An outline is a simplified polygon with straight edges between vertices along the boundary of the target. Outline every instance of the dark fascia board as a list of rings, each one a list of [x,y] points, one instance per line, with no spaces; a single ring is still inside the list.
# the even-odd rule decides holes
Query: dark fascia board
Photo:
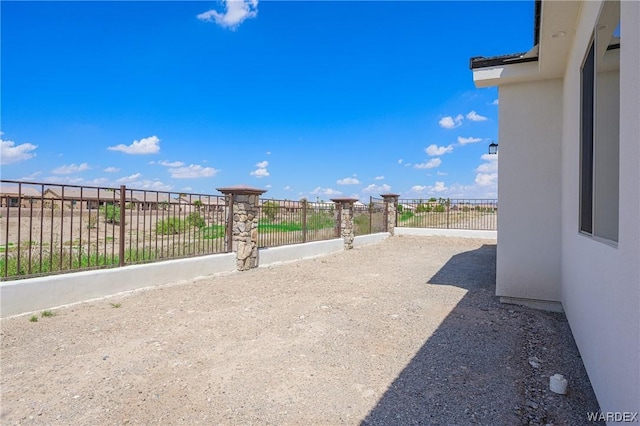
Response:
[[[534,46],[538,45],[539,44],[540,32],[540,23],[542,3],[542,0],[535,0],[534,11]]]
[[[538,57],[523,57],[528,52],[525,52],[491,57],[474,57],[470,59],[470,69],[486,68],[489,67],[499,66],[538,61]]]
[[[483,57],[479,56],[470,58],[469,68],[473,70],[473,69],[490,67],[538,61],[538,57],[523,57],[526,52],[519,53],[488,57]],[[542,0],[534,0],[534,47],[539,44],[540,28],[540,21],[542,4]]]

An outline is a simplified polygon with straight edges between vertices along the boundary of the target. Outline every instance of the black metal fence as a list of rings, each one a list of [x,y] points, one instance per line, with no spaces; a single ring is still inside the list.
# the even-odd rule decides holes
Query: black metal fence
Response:
[[[270,247],[324,240],[336,238],[339,236],[336,224],[336,207],[334,203],[328,203],[267,199],[263,199],[260,208],[258,242],[258,247]]]
[[[228,242],[229,222],[233,212],[229,212],[224,196],[216,195],[128,189],[124,186],[117,188],[79,186],[2,180],[0,184],[0,276],[3,280],[156,261],[165,259],[197,256],[231,251]],[[341,227],[340,204],[263,199],[259,208],[258,227],[258,247],[270,247],[339,238]],[[399,200],[395,226],[485,230],[497,230],[497,200],[441,199]],[[355,236],[387,231],[387,204],[381,199],[370,196],[368,204],[356,203],[353,208]]]
[[[456,199],[432,198],[428,200],[416,199],[404,199],[399,200],[396,226],[401,227],[435,228],[477,230],[497,230],[497,221],[498,203],[496,199]]]
[[[226,219],[226,208],[223,196],[128,189],[124,186],[111,188],[10,181],[3,181],[0,196],[0,219],[2,235],[0,239],[0,274],[3,279],[21,278],[58,273],[150,262],[170,258],[188,257],[222,252],[226,251],[224,236]]]
[[[370,234],[380,232],[385,232],[387,227],[386,214],[386,204],[382,199],[370,197],[368,205],[360,204],[356,204],[354,207],[354,218],[355,236]]]

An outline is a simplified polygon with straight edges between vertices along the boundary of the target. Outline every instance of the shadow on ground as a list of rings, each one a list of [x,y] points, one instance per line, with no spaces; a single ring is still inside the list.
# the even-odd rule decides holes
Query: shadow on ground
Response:
[[[595,411],[599,408],[564,315],[534,310],[518,306],[501,304],[495,294],[495,277],[496,245],[484,245],[478,249],[455,255],[431,278],[425,277],[425,285],[446,285],[455,286],[468,290],[466,294],[395,380],[361,424],[366,425],[415,425],[446,424],[455,425],[478,424],[494,425],[565,424],[587,424],[586,412]],[[571,383],[568,395],[556,395],[548,390],[549,377],[556,373],[564,374]],[[534,368],[528,361],[536,356],[538,367]]]

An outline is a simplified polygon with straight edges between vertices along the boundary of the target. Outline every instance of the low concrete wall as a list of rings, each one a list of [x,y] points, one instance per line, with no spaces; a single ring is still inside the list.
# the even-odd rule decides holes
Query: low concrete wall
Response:
[[[305,259],[342,251],[344,243],[342,238],[328,240],[311,242],[306,243],[267,248],[263,248],[259,250],[259,266],[263,267],[275,264]]]
[[[354,248],[355,248],[371,244],[379,243],[390,236],[390,233],[386,232],[379,233],[371,234],[368,235],[356,236],[354,240]]]
[[[473,230],[449,229],[423,228],[417,228],[395,227],[395,235],[405,235],[428,236],[443,236],[467,238],[497,239],[497,231]]]
[[[80,302],[142,288],[188,281],[198,278],[236,270],[236,253],[227,253],[193,258],[171,260],[141,265],[133,265],[120,268],[87,271],[5,282],[0,284],[0,317],[7,317]],[[259,250],[259,263],[261,267],[320,256],[345,250],[343,238],[336,239],[262,249]],[[354,248],[381,242],[390,236],[387,232],[355,237]]]
[[[5,282],[0,284],[0,317],[5,317],[75,303],[137,289],[191,280],[219,273],[236,271],[235,253],[226,253],[192,258],[171,260],[141,265],[133,265],[119,268],[87,271]]]

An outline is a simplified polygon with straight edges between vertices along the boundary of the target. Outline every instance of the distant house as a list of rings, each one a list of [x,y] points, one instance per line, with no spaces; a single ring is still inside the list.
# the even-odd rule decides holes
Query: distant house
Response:
[[[476,87],[498,86],[499,91],[499,194],[496,290],[502,301],[565,311],[602,412],[640,412],[640,1],[557,1],[536,1],[535,46],[527,52],[491,57],[475,57],[470,60]]]
[[[38,202],[41,197],[41,193],[37,190],[30,187],[14,185],[0,185],[0,207],[27,207]]]
[[[151,210],[155,211],[162,210],[171,210],[175,208],[181,208],[178,206],[187,206],[189,203],[175,194],[176,196],[172,197],[170,193],[151,191],[126,191],[131,198],[131,201],[137,209],[146,211]]]
[[[120,200],[119,190],[100,189],[94,188],[60,187],[48,188],[44,191],[42,196],[45,208],[48,207],[61,208],[63,205],[65,209],[84,209],[89,210],[98,209],[106,204],[119,204]]]
[[[193,206],[192,211],[200,210],[204,213],[217,212],[225,212],[226,203],[224,197],[216,196],[190,195],[179,197],[180,202],[186,205]]]

